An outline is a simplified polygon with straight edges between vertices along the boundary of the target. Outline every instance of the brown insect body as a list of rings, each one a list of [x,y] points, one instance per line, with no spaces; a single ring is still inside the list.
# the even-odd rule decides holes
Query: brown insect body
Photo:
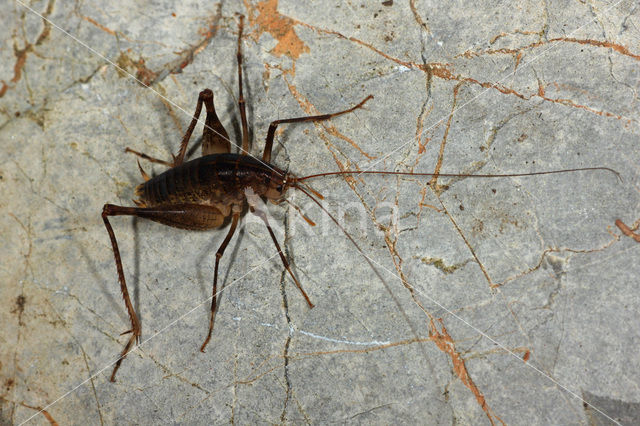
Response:
[[[242,16],[240,20],[237,51],[239,94],[238,101],[241,119],[242,141],[241,154],[230,154],[230,140],[215,111],[212,90],[206,89],[200,92],[194,116],[181,142],[179,153],[170,163],[127,148],[127,152],[133,153],[146,160],[170,166],[169,170],[151,179],[138,164],[145,182],[135,189],[137,207],[132,207],[104,204],[102,218],[110,238],[114,255],[120,288],[131,323],[131,329],[125,332],[131,335],[114,367],[110,380],[115,382],[115,375],[122,361],[141,335],[141,325],[130,299],[116,237],[108,217],[122,215],[140,217],[178,228],[194,230],[205,230],[220,227],[229,216],[232,220],[228,233],[216,253],[210,320],[208,334],[200,349],[203,353],[211,337],[217,303],[217,282],[219,262],[236,229],[241,214],[247,204],[250,211],[264,222],[285,268],[310,307],[314,306],[293,273],[270,226],[266,213],[259,202],[261,197],[275,202],[279,201],[290,185],[313,197],[297,183],[297,179],[269,163],[276,129],[279,124],[326,120],[352,111],[362,106],[372,95],[353,108],[335,113],[278,120],[271,123],[268,130],[262,160],[249,156],[248,126],[242,87],[242,68],[241,45],[243,22]],[[206,108],[206,116],[202,142],[202,157],[184,163],[188,144],[204,104]]]
[[[250,156],[228,153],[230,154],[213,154],[200,157],[169,169],[161,174],[141,184],[134,190],[138,199],[134,202],[140,207],[164,207],[185,204],[208,206],[215,208],[218,212],[211,210],[202,212],[200,219],[197,214],[182,222],[167,223],[163,217],[151,219],[168,225],[185,229],[207,230],[220,226],[231,213],[240,213],[244,208],[246,201],[246,191],[250,189],[252,193],[275,202],[281,199],[285,189],[286,173],[277,167]]]

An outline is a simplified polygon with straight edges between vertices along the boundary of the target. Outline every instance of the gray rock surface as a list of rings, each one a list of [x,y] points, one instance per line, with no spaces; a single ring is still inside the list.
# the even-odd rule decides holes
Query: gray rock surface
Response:
[[[346,2],[251,1],[215,3],[202,1],[145,3],[32,1],[27,5],[52,23],[9,0],[0,19],[0,387],[0,423],[46,424],[271,423],[578,424],[637,421],[640,411],[639,300],[638,286],[640,245],[613,224],[618,218],[631,227],[639,222],[639,110],[640,12],[636,2]],[[616,168],[624,180],[602,171],[503,179],[437,178],[437,188],[425,177],[362,176],[356,180],[336,177],[312,181],[324,202],[370,259],[370,264],[317,206],[299,192],[288,195],[318,226],[309,227],[288,203],[270,207],[271,222],[315,308],[309,309],[282,265],[263,224],[247,214],[221,262],[222,293],[213,338],[205,354],[198,351],[207,331],[214,255],[226,232],[188,232],[125,217],[112,218],[133,300],[143,324],[142,344],[124,360],[115,384],[108,380],[130,324],[120,293],[112,251],[100,215],[104,202],[132,206],[133,190],[142,179],[126,146],[168,160],[175,153],[203,88],[214,90],[219,115],[235,142],[238,138],[236,47],[238,12],[248,16],[243,46],[246,97],[254,153],[260,155],[270,120],[342,110],[373,94],[366,108],[325,123],[283,126],[276,139],[273,163],[300,176],[343,168],[373,170],[496,174],[602,166]],[[164,167],[142,162],[148,173],[160,174]]]

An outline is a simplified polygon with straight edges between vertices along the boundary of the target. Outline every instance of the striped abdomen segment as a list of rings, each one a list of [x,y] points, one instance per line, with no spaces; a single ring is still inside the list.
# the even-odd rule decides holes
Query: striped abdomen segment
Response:
[[[264,195],[267,189],[284,176],[284,172],[269,165],[268,166],[252,157],[235,154],[214,154],[195,159],[170,169],[140,185],[136,189],[136,194],[139,198],[138,202],[142,205],[147,207],[182,203],[212,205],[221,207],[243,202],[245,188],[251,187],[256,194]]]

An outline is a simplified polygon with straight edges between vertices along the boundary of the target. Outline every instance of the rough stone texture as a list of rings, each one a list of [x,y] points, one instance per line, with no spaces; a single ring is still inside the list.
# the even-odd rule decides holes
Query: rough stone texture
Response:
[[[618,218],[631,227],[639,221],[638,91],[640,11],[636,2],[530,2],[343,1],[185,2],[133,2],[58,2],[30,1],[28,5],[76,38],[77,42],[15,1],[6,1],[0,21],[0,301],[0,423],[277,423],[583,424],[638,421],[640,397],[638,268],[640,245],[613,225]],[[249,17],[243,44],[245,82],[254,153],[260,153],[270,120],[345,109],[373,93],[367,108],[325,123],[286,126],[278,134],[273,162],[299,175],[346,168],[474,173],[509,173],[607,165],[621,172],[623,183],[606,171],[503,179],[437,178],[438,189],[425,185],[432,179],[366,176],[354,182],[335,177],[312,182],[326,204],[372,261],[369,265],[342,233],[303,193],[288,194],[318,226],[310,228],[287,203],[271,208],[271,221],[315,307],[310,310],[284,270],[264,226],[249,214],[221,261],[221,278],[226,284],[207,353],[198,352],[207,328],[214,254],[226,231],[202,233],[182,231],[139,220],[113,218],[130,290],[143,324],[143,343],[123,361],[115,384],[107,381],[130,326],[121,298],[110,243],[99,214],[105,202],[132,206],[133,190],[141,180],[134,157],[123,152],[126,146],[167,160],[175,152],[203,87],[213,89],[222,122],[237,141],[236,11]],[[148,172],[161,173],[164,167],[142,163]]]

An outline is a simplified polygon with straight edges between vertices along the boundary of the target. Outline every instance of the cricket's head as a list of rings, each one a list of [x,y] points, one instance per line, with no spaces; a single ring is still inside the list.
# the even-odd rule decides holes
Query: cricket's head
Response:
[[[285,194],[290,187],[294,186],[297,178],[289,173],[278,169],[276,169],[272,174],[268,182],[267,188],[263,195],[268,199],[274,201],[279,201],[283,199]]]

